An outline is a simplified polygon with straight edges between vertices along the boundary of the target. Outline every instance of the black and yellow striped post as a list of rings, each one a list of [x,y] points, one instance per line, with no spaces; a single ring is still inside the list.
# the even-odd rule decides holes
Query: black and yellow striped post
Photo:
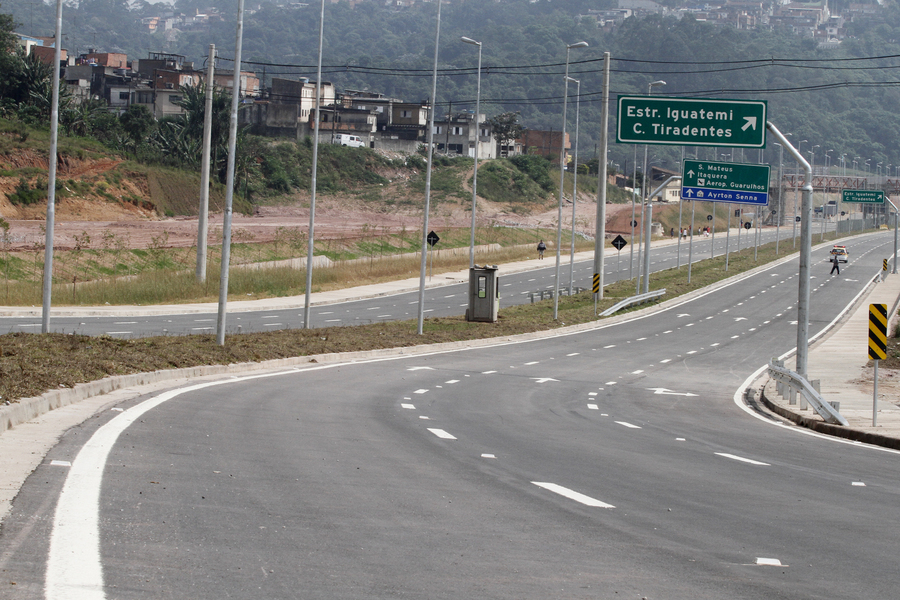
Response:
[[[600,288],[600,273],[593,273],[592,294],[599,294]]]
[[[887,320],[887,304],[870,304],[869,317],[868,352],[868,357],[874,361],[873,394],[873,427],[877,425],[878,395],[878,368],[880,360],[886,358]]]
[[[874,360],[886,359],[887,319],[887,304],[870,304],[869,316],[868,357]]]
[[[886,259],[883,259],[883,267],[881,280],[884,281],[888,272],[888,259],[884,258]]]

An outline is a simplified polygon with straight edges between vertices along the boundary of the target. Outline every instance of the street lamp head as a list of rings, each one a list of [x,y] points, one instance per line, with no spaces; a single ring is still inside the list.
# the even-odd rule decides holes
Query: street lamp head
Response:
[[[580,84],[580,80],[571,77],[567,77],[567,80],[574,83],[579,84]]]
[[[479,46],[479,48],[482,44],[482,43],[471,38],[464,36],[460,38],[462,42],[472,45]]]
[[[650,88],[660,86],[666,85],[666,82],[662,80],[656,80],[658,81],[651,82],[649,85]]]
[[[585,41],[581,41],[576,43],[570,44],[567,45],[567,49],[579,48],[583,47],[587,47],[590,45]]]

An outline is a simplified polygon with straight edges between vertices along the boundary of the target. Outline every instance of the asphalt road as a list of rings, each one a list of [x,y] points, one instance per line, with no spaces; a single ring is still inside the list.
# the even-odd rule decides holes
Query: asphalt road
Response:
[[[208,313],[102,316],[52,316],[50,331],[88,335],[106,335],[128,338],[158,335],[178,335],[216,332],[217,315],[214,308]],[[416,319],[418,314],[418,289],[407,293],[311,307],[310,321],[313,328]],[[704,260],[711,256],[714,242],[716,256],[741,249],[745,254],[753,242],[753,231],[739,236],[720,233],[709,238],[696,236],[692,251],[686,241],[679,245],[669,245],[651,249],[651,273],[681,265]],[[547,267],[534,271],[506,274],[500,269],[500,308],[531,302],[532,295],[554,290],[555,256],[548,253],[545,259]],[[231,303],[225,326],[228,333],[267,331],[282,329],[303,328],[304,312],[301,299],[297,308],[259,311],[234,310],[235,303]],[[424,317],[443,317],[464,315],[468,305],[468,283],[426,289]],[[639,268],[639,251],[629,245],[621,252],[609,249],[606,255],[604,280],[606,284],[636,276]],[[592,283],[593,261],[581,261],[572,265],[568,254],[561,257],[560,288],[568,291],[571,280],[574,288],[590,289]],[[29,331],[38,333],[41,329],[40,315],[33,317],[0,317],[0,332]],[[780,232],[785,253],[792,252],[792,227],[781,227]],[[777,231],[766,229],[761,232],[761,243],[773,242]]]
[[[575,598],[722,599],[888,598],[895,594],[900,480],[897,453],[773,426],[737,406],[735,395],[757,367],[794,346],[798,270],[795,259],[659,313],[586,332],[493,347],[301,369],[217,381],[127,403],[71,429],[25,484],[0,534],[0,568],[14,598],[80,599],[345,598]],[[852,242],[850,262],[839,276],[829,276],[824,249],[813,256],[810,334],[828,324],[877,270],[892,237],[877,234]]]

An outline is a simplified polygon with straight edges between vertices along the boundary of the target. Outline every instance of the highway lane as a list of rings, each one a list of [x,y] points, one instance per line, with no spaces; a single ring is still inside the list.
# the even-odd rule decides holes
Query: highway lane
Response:
[[[113,336],[126,338],[159,335],[207,334],[215,332],[217,315],[211,312],[158,315],[88,317],[51,316],[51,330],[55,332]],[[418,313],[418,291],[334,304],[313,306],[311,310],[311,324],[315,327],[367,324],[379,322],[415,319]],[[651,251],[651,272],[687,265],[690,253],[694,263],[704,260],[712,254],[711,247],[714,241],[716,255],[738,251],[737,234],[727,239],[721,232],[711,238],[696,236],[692,254],[687,244],[654,247]],[[304,327],[304,307],[260,311],[236,311],[233,302],[225,324],[230,333],[264,331]],[[548,255],[547,267],[532,271],[503,275],[502,265],[500,282],[501,308],[529,302],[533,293],[554,290],[555,258]],[[463,315],[468,305],[468,284],[457,284],[426,289],[424,317],[442,317]],[[639,252],[636,251],[633,264],[627,247],[623,257],[611,249],[606,256],[605,283],[611,283],[637,274]],[[571,268],[575,287],[585,289],[591,286],[593,271],[592,261],[580,261],[571,266],[568,257],[564,255],[560,270],[560,289],[568,289]],[[38,317],[0,317],[0,331],[40,331],[42,320]],[[761,243],[775,240],[776,230],[762,230]],[[745,254],[749,250],[752,237],[744,233],[740,246]],[[785,244],[789,243],[791,232],[789,227],[782,227],[780,233]]]
[[[472,597],[511,598],[867,598],[892,596],[896,541],[900,486],[895,453],[811,437],[769,426],[741,412],[731,400],[735,390],[760,364],[794,346],[797,284],[795,263],[786,263],[658,314],[588,332],[496,347],[294,371],[270,377],[238,378],[218,386],[188,391],[140,415],[110,444],[99,501],[98,560],[103,576],[97,598]],[[3,569],[22,598],[41,598],[54,504],[87,438],[138,409],[140,400],[110,411],[69,432],[25,485],[0,536]],[[825,261],[814,262],[811,333],[828,323],[856,293],[878,266],[884,240],[872,235],[853,252],[845,276],[829,277]],[[76,570],[91,571],[90,544],[80,535]],[[78,503],[69,518],[80,524],[91,507]],[[72,467],[50,465],[50,459],[74,462]],[[79,598],[80,588],[55,597]]]

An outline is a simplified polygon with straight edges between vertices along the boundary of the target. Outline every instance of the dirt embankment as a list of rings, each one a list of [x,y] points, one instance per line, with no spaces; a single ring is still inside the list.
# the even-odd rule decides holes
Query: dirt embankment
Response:
[[[196,217],[161,218],[151,207],[152,187],[143,175],[122,173],[119,159],[81,160],[69,157],[59,163],[57,176],[61,184],[55,212],[54,243],[58,249],[74,248],[76,236],[90,239],[89,247],[100,248],[110,233],[131,248],[146,248],[155,245],[170,247],[189,247],[196,244],[198,225]],[[409,173],[399,170],[383,174],[390,182],[379,191],[383,202],[351,193],[317,196],[315,234],[318,239],[341,239],[418,230],[422,228],[424,199],[408,190]],[[273,241],[283,228],[307,230],[309,225],[309,193],[301,192],[277,205],[258,206],[253,216],[233,215],[233,239],[254,242]],[[20,176],[0,176],[0,215],[10,223],[10,249],[42,248],[45,238],[46,200],[25,206],[12,204],[8,199],[20,185]],[[528,229],[556,227],[558,209],[554,205],[530,214],[478,198],[477,219],[479,226],[510,226]],[[431,229],[466,228],[471,225],[471,201],[433,202],[428,224]],[[25,179],[30,187],[46,186],[47,158],[32,150],[0,157],[0,170],[24,169],[32,174]],[[575,215],[576,230],[591,235],[595,229],[596,204],[589,198],[580,196]],[[607,232],[626,231],[630,215],[630,205],[607,205]],[[209,244],[221,241],[222,213],[210,214]],[[572,208],[568,201],[563,208],[563,226],[571,228]]]

